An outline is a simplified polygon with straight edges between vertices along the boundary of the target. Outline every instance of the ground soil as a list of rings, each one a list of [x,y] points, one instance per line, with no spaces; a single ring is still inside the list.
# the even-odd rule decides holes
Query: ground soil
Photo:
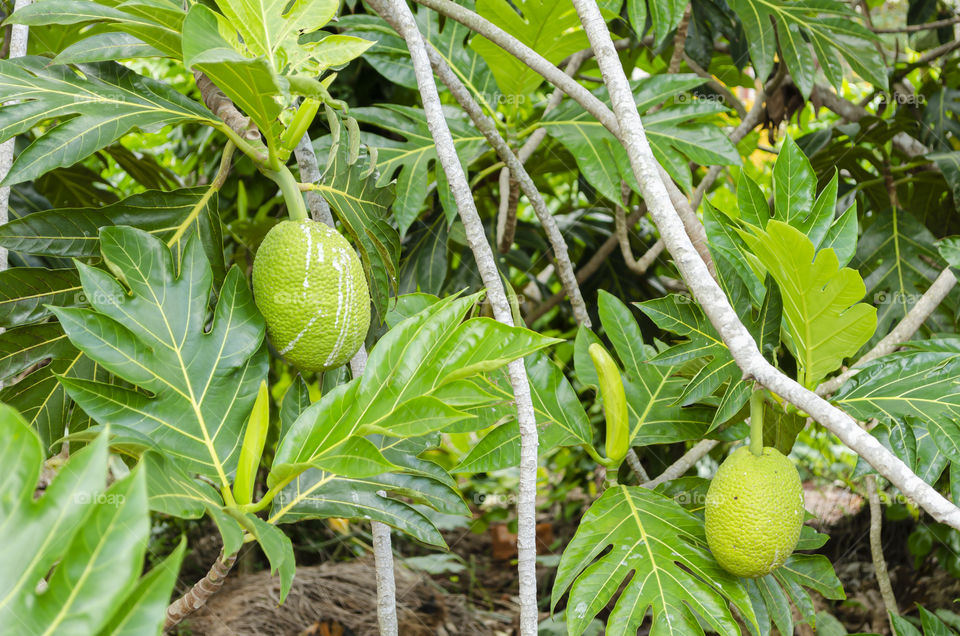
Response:
[[[266,571],[257,571],[258,557],[252,553],[210,604],[186,623],[181,633],[202,636],[255,635],[300,636],[376,636],[376,577],[370,557],[346,558],[342,551],[318,559],[324,562],[310,565],[310,558],[317,559],[316,551],[305,549],[298,555],[298,569],[293,588],[283,607],[279,605],[279,582]],[[515,558],[494,558],[510,554],[510,537],[503,527],[476,533],[464,528],[444,533],[450,550],[463,559],[460,572],[431,575],[398,566],[396,574],[401,635],[406,636],[436,635],[507,636],[516,633],[517,608]],[[840,487],[807,487],[808,508],[818,516],[812,524],[832,537],[820,551],[831,559],[848,595],[842,603],[815,597],[816,608],[834,614],[851,633],[889,633],[873,570],[868,541],[869,513],[861,498]],[[914,558],[906,548],[907,538],[919,522],[910,519],[883,524],[884,545],[893,584],[902,612],[913,612],[918,603],[930,609],[954,609],[954,599],[960,598],[960,582],[949,575],[931,556],[915,568]],[[559,524],[543,520],[549,528],[539,528],[541,555],[556,557],[577,527],[575,521]],[[216,556],[215,540],[209,540],[193,554],[180,581],[201,577],[204,565]],[[538,567],[539,590],[551,588],[554,567]],[[424,549],[398,540],[394,546],[406,557],[430,553]],[[804,636],[814,634],[808,626],[800,625],[796,633]]]

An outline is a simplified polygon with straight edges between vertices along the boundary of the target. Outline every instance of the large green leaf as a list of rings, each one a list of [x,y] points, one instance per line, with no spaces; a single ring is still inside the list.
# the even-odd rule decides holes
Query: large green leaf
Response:
[[[91,380],[105,375],[103,369],[67,342],[59,325],[55,323],[48,325],[36,325],[11,330],[0,336],[0,356],[4,368],[0,375],[18,374],[17,382],[9,382],[0,392],[0,400],[18,409],[41,438],[44,448],[56,453],[60,447],[53,444],[63,436],[70,417],[71,402],[57,376]],[[70,426],[75,431],[82,427],[79,422]]]
[[[101,244],[104,260],[121,279],[78,262],[82,284],[93,309],[57,308],[55,312],[71,341],[93,360],[141,390],[92,381],[60,378],[72,398],[96,421],[135,430],[183,463],[185,469],[214,478],[221,485],[225,485],[237,459],[244,424],[267,368],[267,355],[263,346],[264,324],[240,269],[232,268],[220,290],[208,332],[212,273],[196,237],[188,241],[178,267],[165,243],[139,230],[121,226],[102,229]]]
[[[907,350],[879,358],[866,365],[835,394],[833,401],[854,417],[863,420],[875,418],[895,426],[897,421],[911,424],[914,420],[923,423],[938,448],[951,461],[960,462],[960,383],[960,353],[955,338],[911,343]],[[928,463],[937,461],[936,457],[925,452],[925,461],[916,461],[918,472],[926,472]],[[912,427],[918,451],[922,434],[914,423]]]
[[[432,166],[436,166],[437,156],[434,142],[421,109],[396,105],[385,105],[381,107],[367,107],[351,109],[351,115],[361,122],[369,124],[390,133],[390,137],[367,134],[363,136],[364,142],[369,146],[377,149],[379,178],[378,185],[383,186],[389,183],[396,177],[396,188],[397,198],[393,206],[393,212],[402,236],[419,214],[424,204],[433,181],[428,174]],[[468,164],[486,149],[484,137],[462,118],[448,117],[447,122],[450,127],[457,153],[463,163]],[[436,187],[446,194],[441,198],[452,199],[443,171],[435,171]],[[455,218],[457,213],[454,209],[447,209],[448,220]]]
[[[250,57],[262,57],[275,72],[283,72],[286,65],[294,65],[308,54],[305,50],[310,48],[313,43],[301,44],[300,36],[319,30],[334,18],[339,7],[339,0],[254,0],[216,0],[217,5],[229,21],[231,26],[239,32],[240,40]]]
[[[314,469],[306,471],[280,493],[274,503],[270,519],[274,523],[288,523],[307,518],[341,517],[360,521],[373,519],[387,524],[427,544],[445,547],[444,539],[428,515],[404,499],[427,506],[446,514],[469,515],[469,511],[453,481],[440,466],[415,457],[420,448],[420,440],[402,440],[382,438],[378,441],[382,453],[398,466],[399,470],[365,478],[349,478]]]
[[[736,165],[740,163],[739,154],[720,129],[710,120],[725,108],[716,102],[694,100],[668,106],[643,117],[644,128],[654,154],[670,175],[688,190],[692,189],[692,179],[687,162],[692,161],[702,165]],[[544,117],[542,124],[573,155],[582,174],[593,187],[612,202],[622,203],[620,181],[625,181],[639,191],[623,146],[595,118],[572,100],[567,100]],[[706,80],[695,75],[679,74],[661,74],[633,83],[634,96],[641,114],[681,92],[702,85]],[[606,89],[602,87],[592,91],[603,102],[609,102]]]
[[[648,14],[655,37],[655,46],[659,48],[665,39],[678,25],[688,4],[683,0],[649,0],[649,12],[647,8],[648,0],[627,0],[627,14],[636,33],[642,35],[645,31]]]
[[[307,518],[343,517],[359,520],[374,519],[388,524],[428,544],[444,546],[443,538],[428,516],[399,498],[406,497],[447,514],[470,514],[457,489],[456,484],[440,466],[415,456],[424,449],[424,438],[405,439],[377,436],[375,444],[379,450],[399,470],[363,478],[344,477],[317,469],[307,470],[280,492],[274,501],[269,522],[274,523],[288,523]],[[281,439],[310,403],[306,385],[299,379],[288,390],[281,405]]]
[[[566,605],[566,622],[571,635],[578,636],[626,583],[607,620],[606,633],[612,635],[635,634],[648,613],[652,612],[651,636],[705,634],[700,620],[721,634],[741,634],[740,629],[730,610],[731,603],[749,626],[757,630],[757,621],[749,597],[740,580],[723,570],[715,561],[706,547],[702,521],[685,510],[672,499],[640,487],[617,486],[606,490],[584,515],[576,533],[562,555],[552,593],[552,606],[556,605],[569,587],[570,595]]]
[[[812,91],[817,65],[814,59],[814,53],[830,83],[839,89],[843,78],[841,65],[837,53],[862,77],[882,90],[887,88],[887,68],[875,45],[877,38],[871,31],[860,24],[857,13],[838,0],[731,0],[730,5],[740,18],[747,38],[751,57],[758,76],[765,78],[771,74],[778,42],[787,67],[804,97],[808,97]]]
[[[144,129],[187,122],[215,125],[219,122],[206,108],[184,96],[165,83],[141,76],[118,64],[106,63],[81,67],[82,75],[65,65],[51,65],[47,59],[33,56],[0,61],[0,101],[19,101],[14,105],[5,106],[0,114],[0,140],[5,140],[32,129],[39,123],[53,119],[60,120],[18,155],[2,184],[9,185],[33,179],[57,167],[68,166],[111,144],[134,128]]]
[[[5,548],[0,555],[0,621],[7,626],[15,626],[16,633],[73,636],[158,633],[165,618],[165,611],[185,549],[185,542],[145,577],[140,579],[150,531],[144,468],[135,468],[132,474],[106,487],[108,453],[105,434],[71,456],[41,498],[35,499],[36,479],[42,468],[43,450],[39,439],[10,407],[0,405],[0,437],[5,441],[0,456],[6,471],[6,495],[0,505],[3,522],[0,533]],[[43,592],[37,592],[37,581],[46,579],[48,586]]]
[[[185,14],[182,4],[169,0],[130,0],[122,2],[115,0],[42,0],[23,7],[9,18],[7,22],[32,26],[44,25],[97,24],[94,28],[85,30],[80,38],[62,50],[55,61],[59,63],[106,61],[137,57],[150,57],[161,55],[179,59],[181,49],[181,27]]]
[[[77,272],[72,269],[56,269],[17,267],[0,272],[0,329],[42,321],[51,314],[45,305],[69,306],[85,303]]]
[[[784,319],[790,348],[798,363],[798,378],[805,387],[812,388],[827,374],[837,369],[846,357],[853,356],[875,332],[877,323],[876,309],[860,301],[866,292],[863,281],[855,270],[839,267],[836,253],[831,249],[821,250],[814,258],[815,246],[801,231],[781,221],[770,220],[764,230],[754,227],[740,233],[752,253],[776,282],[782,293]]]
[[[512,3],[505,0],[476,0],[476,12],[539,53],[553,64],[558,64],[568,56],[589,46],[589,42],[581,27],[576,11],[571,3],[548,0],[522,0]],[[534,91],[543,81],[542,76],[486,38],[478,35],[471,40],[470,47],[479,53],[487,62],[501,91],[506,95],[524,96]]]
[[[489,112],[496,112],[498,91],[493,75],[483,58],[472,48],[466,46],[466,40],[472,33],[468,28],[453,20],[446,20],[441,26],[439,13],[418,4],[415,16],[419,28],[425,40],[439,53],[474,96]],[[385,21],[375,16],[355,14],[340,17],[337,24],[346,33],[359,36],[377,42],[362,57],[385,78],[391,82],[412,89],[418,88],[406,44]],[[473,2],[462,3],[469,7]]]
[[[400,254],[400,239],[397,231],[388,223],[389,207],[395,198],[392,186],[377,186],[376,178],[362,161],[355,159],[351,163],[348,145],[342,141],[332,153],[321,180],[317,187],[320,194],[328,202],[358,246],[375,307],[381,316],[385,313],[389,294],[396,291],[398,262]]]
[[[741,371],[733,359],[727,347],[708,320],[701,307],[683,295],[669,295],[665,297],[636,304],[640,309],[661,328],[686,338],[685,342],[673,346],[659,353],[651,362],[673,366],[693,360],[707,361],[689,381],[677,400],[683,407],[698,402],[724,386],[723,396],[713,418],[711,429],[729,420],[744,406],[752,390],[752,383],[743,380]],[[755,314],[749,304],[737,303],[740,316],[749,316],[748,326],[757,340],[758,348],[768,356],[778,346],[782,310],[779,290],[776,285],[770,285],[760,311]]]
[[[960,89],[944,87],[930,95],[926,102],[922,115],[923,127],[921,140],[935,150],[945,153],[954,149],[949,140],[960,137]]]
[[[487,318],[463,319],[476,301],[478,296],[442,300],[391,329],[372,349],[363,375],[347,384],[338,386],[302,413],[279,443],[268,481],[271,485],[291,479],[311,466],[347,477],[362,478],[385,472],[393,466],[376,446],[363,437],[371,433],[395,437],[413,437],[444,429],[471,416],[463,408],[492,401],[488,394],[463,394],[461,381],[477,374],[495,370],[511,361],[557,342],[522,328],[509,327]],[[456,390],[441,392],[451,386]]]
[[[64,208],[35,212],[0,226],[0,246],[23,253],[87,259],[100,257],[100,228],[121,225],[135,227],[156,236],[173,248],[179,261],[188,238],[196,233],[213,268],[215,282],[221,283],[225,275],[221,226],[216,193],[210,196],[207,188],[197,187],[168,192],[148,191],[100,208]],[[5,286],[0,298],[9,293],[22,312],[32,306],[29,299],[16,297],[17,289],[29,289],[30,284],[49,292],[58,287],[68,295],[60,300],[70,300],[71,276],[66,272],[52,272],[46,283],[35,282],[42,272],[29,272],[22,274],[4,274],[12,280],[24,279],[24,283]],[[87,301],[81,293],[68,305]],[[56,296],[43,302],[57,305]],[[45,311],[39,306],[35,311]]]
[[[870,345],[883,336],[904,317],[937,277],[945,264],[934,246],[935,236],[912,215],[901,209],[889,209],[878,213],[872,223],[866,227],[857,244],[857,251],[851,266],[859,270],[864,279],[867,297],[878,309],[878,331]],[[951,330],[954,323],[953,312],[943,305],[935,310],[920,333],[926,335],[939,330]]]

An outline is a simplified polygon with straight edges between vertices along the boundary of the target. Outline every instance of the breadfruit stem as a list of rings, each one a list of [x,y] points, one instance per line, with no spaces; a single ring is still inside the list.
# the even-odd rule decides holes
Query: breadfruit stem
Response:
[[[298,183],[290,171],[286,166],[281,165],[279,170],[271,170],[265,171],[266,175],[278,184],[285,202],[287,206],[288,214],[291,220],[298,221],[306,220],[309,218],[303,196]]]
[[[752,394],[750,400],[750,442],[749,447],[752,454],[756,456],[761,456],[763,451],[763,416],[764,394],[764,390],[755,390]]]

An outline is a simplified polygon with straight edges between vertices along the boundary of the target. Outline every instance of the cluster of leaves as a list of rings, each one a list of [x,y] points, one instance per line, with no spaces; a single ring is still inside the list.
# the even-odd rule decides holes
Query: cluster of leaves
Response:
[[[406,45],[382,19],[358,10],[338,18],[337,0],[174,2],[170,0],[39,0],[8,19],[32,27],[31,57],[0,62],[0,103],[0,140],[25,140],[4,183],[14,185],[12,220],[0,229],[15,266],[0,275],[0,400],[18,408],[35,434],[3,414],[4,437],[21,440],[16,474],[29,476],[68,432],[75,454],[45,497],[29,507],[30,479],[20,489],[25,542],[49,506],[62,505],[73,520],[25,579],[38,579],[58,560],[50,591],[72,586],[73,561],[97,563],[80,542],[121,519],[139,528],[114,554],[126,575],[97,588],[99,602],[156,620],[184,548],[138,582],[148,510],[189,519],[212,516],[229,554],[251,537],[258,541],[288,591],[294,572],[293,546],[277,524],[327,516],[380,520],[431,546],[445,545],[431,513],[471,514],[451,473],[495,473],[519,463],[520,434],[505,364],[525,359],[540,435],[541,459],[580,452],[600,463],[589,389],[598,383],[587,349],[605,337],[620,360],[630,419],[630,442],[649,467],[686,442],[710,438],[736,443],[746,435],[744,408],[751,389],[701,308],[683,293],[665,294],[663,281],[677,275],[670,262],[658,262],[647,276],[628,281],[615,254],[583,289],[599,317],[597,333],[581,327],[570,345],[546,352],[561,340],[477,315],[479,279],[422,108],[408,96],[416,84]],[[632,65],[632,88],[654,155],[683,190],[692,192],[706,165],[728,166],[739,181],[717,191],[702,213],[721,286],[767,358],[811,389],[886,334],[956,254],[956,243],[931,244],[956,224],[942,211],[960,198],[955,71],[929,73],[900,64],[891,75],[876,38],[840,0],[604,0],[599,3],[620,37],[632,38],[621,57]],[[843,591],[826,558],[798,553],[778,573],[751,582],[723,573],[705,547],[701,509],[695,503],[706,482],[688,477],[651,491],[635,485],[610,488],[592,504],[561,561],[551,604],[565,603],[569,632],[581,633],[612,600],[609,633],[633,633],[649,615],[653,633],[739,632],[735,612],[753,633],[793,633],[792,603],[806,622],[818,620],[806,588],[840,599]],[[278,405],[275,440],[264,459],[265,496],[249,506],[231,501],[240,448],[259,386],[283,365],[269,350],[243,267],[276,217],[300,99],[325,104],[328,117],[309,130],[324,169],[313,191],[326,201],[360,253],[377,311],[366,373],[295,379]],[[636,202],[638,187],[621,143],[571,99],[548,109],[542,78],[485,38],[420,6],[416,23],[513,145],[541,132],[547,140],[528,165],[581,265],[612,233],[611,208]],[[926,481],[936,484],[949,464],[954,499],[960,486],[957,337],[940,334],[866,366],[834,396],[834,402],[858,418],[880,420],[872,433]],[[810,134],[784,140],[772,172],[772,205],[753,175],[754,136],[737,149],[719,128],[736,120],[714,82],[747,87],[774,74],[778,60],[803,100],[815,92],[818,66],[829,84],[843,90],[843,62],[880,93],[910,74],[918,99],[899,104],[892,117],[869,116],[853,123],[806,123]],[[589,44],[571,4],[547,0],[460,1],[557,65]],[[498,263],[511,286],[533,297],[560,289],[545,265],[550,250],[522,201],[515,245]],[[501,193],[488,177],[502,167],[463,113],[450,108],[446,117],[485,220],[496,216]],[[160,164],[165,137],[203,173],[212,132],[227,138],[245,155],[233,168],[244,177],[208,185]],[[241,135],[194,96],[188,70],[208,78],[255,124],[263,139]],[[787,454],[804,424],[804,416],[767,401],[764,440]],[[665,72],[676,31],[689,10],[686,54],[715,76]],[[78,506],[57,493],[73,478],[92,494],[125,496],[121,506]],[[105,491],[101,489],[108,445],[136,467]],[[450,438],[475,440],[445,469],[424,456]],[[570,317],[561,308],[537,323],[539,332],[574,338]],[[75,633],[121,633],[126,616],[99,609],[107,623],[85,625]],[[926,334],[954,329],[955,297],[933,315]],[[912,134],[934,152],[907,158],[894,141],[900,134]],[[120,144],[161,131],[145,154]],[[827,538],[805,530],[800,549],[816,550]],[[335,71],[367,73],[357,82],[334,82]],[[921,613],[924,631],[941,629],[933,614]],[[586,83],[597,68],[590,60],[580,70]],[[36,596],[21,580],[13,595]],[[599,81],[594,96],[610,101]],[[907,175],[889,187],[891,171]],[[899,618],[900,634],[916,632]],[[375,83],[366,64],[387,81]]]

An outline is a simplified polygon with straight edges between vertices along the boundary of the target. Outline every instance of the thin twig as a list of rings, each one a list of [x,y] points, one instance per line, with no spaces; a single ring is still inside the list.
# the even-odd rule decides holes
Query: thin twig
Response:
[[[222,552],[204,577],[182,596],[167,607],[164,630],[169,631],[189,615],[204,606],[212,595],[219,591],[223,584],[226,577],[232,568],[237,558],[237,553],[225,557]]]
[[[865,477],[870,513],[870,520],[869,539],[872,558],[878,586],[892,631],[891,633],[897,633],[891,618],[900,614],[883,552],[882,533],[883,511],[877,487],[876,476],[871,474]]]
[[[639,259],[635,258],[629,240],[629,232],[625,209],[618,205],[615,209],[615,235],[619,244],[622,256],[628,268],[635,274],[642,275],[646,272],[663,250],[663,243],[658,239]]]
[[[392,15],[398,26],[398,32],[407,43],[426,117],[440,163],[447,177],[472,252],[496,320],[513,327],[513,316],[493,253],[489,244],[466,177],[456,151],[433,76],[426,45],[406,0],[368,0],[368,4],[382,17]],[[537,454],[538,434],[535,414],[523,358],[508,364],[509,379],[513,390],[520,432],[520,458],[517,512],[518,518],[518,559],[521,636],[536,636],[538,617],[536,563],[536,489],[538,458]]]
[[[681,63],[686,57],[685,52],[685,46],[691,15],[691,5],[688,4],[678,25],[674,38],[674,49],[668,67],[667,74],[678,74]]]
[[[928,30],[938,29],[955,24],[960,23],[960,15],[949,18],[917,25],[907,25],[899,27],[889,28],[872,28],[873,32],[879,34],[912,33]]]
[[[512,177],[510,169],[504,166],[501,170],[499,177],[500,197],[500,207],[498,211],[497,228],[497,243],[499,252],[505,254],[509,252],[515,239],[517,223],[517,213],[520,193],[519,182]]]
[[[499,175],[500,195],[497,224],[497,242],[502,252],[506,246],[512,245],[516,226],[516,208],[510,206],[519,186],[515,179],[511,179],[511,172],[508,167],[504,167]],[[517,154],[521,164],[525,164],[537,149],[547,135],[546,127],[540,127],[532,133]],[[591,53],[590,49],[573,54],[565,65],[565,73],[572,77]],[[544,110],[544,116],[560,104],[564,94],[558,87],[552,93]]]
[[[640,484],[642,487],[652,489],[663,483],[676,479],[682,476],[703,457],[720,443],[716,440],[706,439],[699,442],[688,450],[685,454],[668,467],[657,477],[644,483]]]
[[[694,60],[684,53],[682,53],[682,58],[694,73],[707,80],[707,85],[716,92],[723,97],[724,101],[737,112],[741,120],[747,116],[747,110],[742,101],[735,96],[725,85],[720,82],[708,71],[699,66]]]
[[[634,449],[630,448],[626,456],[626,461],[635,474],[637,475],[641,482],[645,482],[649,480],[649,476],[640,461]]]
[[[602,15],[595,0],[572,0],[594,50],[622,132],[620,137],[651,215],[684,280],[747,379],[755,380],[774,393],[807,413],[824,426],[905,494],[937,520],[960,530],[960,509],[917,475],[847,414],[788,377],[763,357],[750,333],[740,320],[719,284],[713,278],[697,252],[672,206],[644,131],[631,89]]]
[[[945,268],[922,296],[910,309],[901,321],[881,340],[873,348],[854,363],[850,368],[838,375],[825,381],[818,386],[816,391],[819,396],[826,396],[832,394],[869,362],[892,352],[904,342],[910,339],[952,290],[956,284],[957,280],[951,269]]]
[[[926,52],[910,65],[914,68],[926,65],[940,57],[945,56],[949,54],[960,47],[960,40],[954,39]]]
[[[870,114],[866,109],[837,95],[831,89],[815,84],[811,97],[819,102],[828,109],[848,121],[856,122]],[[925,145],[903,132],[898,132],[892,139],[893,146],[911,158],[926,154],[930,151]]]

